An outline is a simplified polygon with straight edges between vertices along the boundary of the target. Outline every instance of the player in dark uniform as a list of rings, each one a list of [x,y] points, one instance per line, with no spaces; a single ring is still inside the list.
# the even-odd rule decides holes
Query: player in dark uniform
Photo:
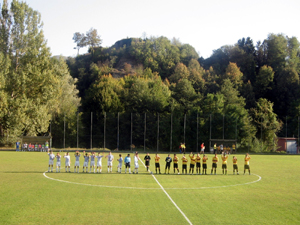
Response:
[[[145,165],[147,169],[147,172],[149,170],[150,162],[151,158],[148,152],[147,154],[144,158],[145,162]]]
[[[172,163],[172,158],[170,157],[170,153],[167,158],[166,156],[166,161],[165,159],[166,163],[165,170],[165,175],[167,170],[168,168],[168,175],[170,171],[171,161]]]

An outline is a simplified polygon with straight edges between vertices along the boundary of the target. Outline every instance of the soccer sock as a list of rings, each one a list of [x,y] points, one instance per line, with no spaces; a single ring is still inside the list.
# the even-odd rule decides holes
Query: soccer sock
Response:
[[[138,173],[138,169],[136,169],[137,174]]]
[[[110,172],[112,172],[112,166],[110,169]]]
[[[108,173],[110,171],[108,166]]]
[[[131,169],[129,167],[129,173],[131,173]]]

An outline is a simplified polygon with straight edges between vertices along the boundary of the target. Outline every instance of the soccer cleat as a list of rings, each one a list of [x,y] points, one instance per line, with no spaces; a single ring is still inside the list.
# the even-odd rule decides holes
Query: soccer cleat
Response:
[[[179,171],[178,174],[180,174]]]
[[[238,171],[237,174],[238,175],[239,175]]]
[[[132,173],[135,174],[135,172]]]

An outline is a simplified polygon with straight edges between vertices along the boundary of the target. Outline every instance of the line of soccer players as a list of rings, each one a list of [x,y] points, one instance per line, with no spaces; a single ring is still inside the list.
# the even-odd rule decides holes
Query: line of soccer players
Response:
[[[202,159],[199,153],[196,155],[191,152],[189,156],[190,160],[189,173],[187,173],[188,158],[184,154],[181,159],[182,163],[182,174],[190,174],[205,175],[207,174],[207,169],[208,157],[205,155],[203,155]],[[88,173],[88,165],[90,161],[90,168],[89,173],[93,172],[102,173],[102,158],[105,156],[99,152],[97,156],[94,151],[90,154],[83,151],[84,162],[83,167],[83,172]],[[165,174],[170,173],[171,163],[173,161],[173,169],[174,173],[180,174],[179,167],[179,158],[175,153],[173,159],[171,159],[170,154],[166,157]],[[53,172],[53,166],[55,157],[56,159],[56,172],[60,172],[61,162],[61,156],[58,152],[55,156],[52,151],[50,153],[48,150],[49,159],[49,163],[48,172]],[[129,153],[123,161],[121,153],[119,154],[117,172],[121,173],[122,169],[122,165],[124,160],[125,167],[125,173],[127,173],[127,168],[129,173],[131,173],[131,158]],[[227,175],[227,166],[228,154],[223,153],[221,156],[222,162],[222,174]],[[104,157],[107,158],[108,173],[112,173],[112,169],[114,158],[110,151],[109,154]],[[74,172],[79,173],[80,162],[79,160],[81,155],[79,151],[74,154],[75,158]],[[64,154],[65,162],[65,172],[70,172],[71,159],[68,152]],[[216,153],[212,159],[212,165],[211,174],[216,174],[217,165],[219,161],[217,154]],[[249,161],[251,158],[248,153],[247,153],[244,159],[244,175],[247,169],[250,176],[250,168]],[[161,174],[160,163],[160,157],[157,153],[154,158],[155,162],[155,169],[157,175],[157,173]],[[138,152],[136,152],[134,156],[134,169],[133,173],[138,174],[139,164],[138,165],[139,157]],[[234,155],[232,160],[233,164],[233,174],[239,174],[238,169],[237,159]],[[150,162],[151,158],[148,152],[144,158],[147,171],[149,171]],[[97,163],[95,168],[95,161],[97,158]],[[201,160],[202,162],[202,174],[201,171]]]

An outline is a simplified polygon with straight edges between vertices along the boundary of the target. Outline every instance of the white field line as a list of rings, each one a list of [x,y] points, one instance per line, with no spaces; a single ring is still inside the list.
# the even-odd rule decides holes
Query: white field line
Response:
[[[152,189],[157,190],[162,188],[149,188],[133,187],[115,186],[99,185],[95,185],[91,184],[74,182],[70,181],[63,180],[52,178],[46,175],[47,171],[46,171],[43,173],[44,177],[48,178],[48,179],[60,182],[68,183],[72,184],[90,186],[99,187],[110,188],[129,189]],[[257,180],[245,183],[229,185],[219,186],[206,187],[188,188],[165,188],[163,189],[170,190],[193,190],[206,189],[223,188],[236,186],[253,184],[254,183],[258,182],[262,179],[259,175],[251,173],[253,174],[250,175],[254,175],[258,177],[258,179]]]
[[[182,211],[178,206],[173,200],[163,187],[156,178],[150,170],[148,171],[152,173],[151,174],[154,179],[163,191],[174,205],[183,216],[190,225],[192,225],[191,221],[188,218]],[[144,166],[146,169],[146,167],[143,161],[139,158],[139,159]]]

